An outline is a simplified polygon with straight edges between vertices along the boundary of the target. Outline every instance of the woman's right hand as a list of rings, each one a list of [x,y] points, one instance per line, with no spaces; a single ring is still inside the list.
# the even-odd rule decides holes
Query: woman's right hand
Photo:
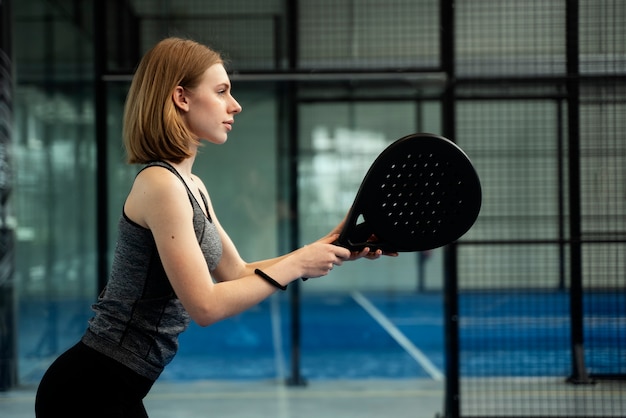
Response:
[[[331,234],[311,244],[305,246],[295,251],[292,255],[300,265],[302,277],[311,278],[325,276],[336,266],[342,265],[344,261],[349,260],[351,256],[351,252],[347,249],[333,244],[338,238],[338,234]]]

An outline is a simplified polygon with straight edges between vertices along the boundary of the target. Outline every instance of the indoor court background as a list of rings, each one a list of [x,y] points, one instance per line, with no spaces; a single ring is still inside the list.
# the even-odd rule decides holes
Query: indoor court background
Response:
[[[223,415],[263,416],[528,417],[626,417],[626,3],[620,0],[340,0],[281,1],[117,0],[102,2],[71,0],[6,0],[0,4],[3,28],[11,27],[14,94],[0,96],[12,109],[11,201],[3,200],[2,259],[0,286],[0,415],[31,409],[32,392],[49,362],[82,335],[94,298],[105,283],[121,205],[137,168],[124,165],[120,142],[121,110],[132,72],[141,54],[165,35],[188,36],[222,50],[228,58],[234,94],[244,108],[225,147],[204,147],[195,166],[211,193],[217,214],[246,259],[271,257],[308,243],[329,231],[346,212],[370,163],[387,144],[411,132],[430,132],[452,138],[474,162],[483,186],[483,207],[475,226],[455,244],[429,252],[343,266],[326,278],[298,284],[238,316],[205,329],[193,325],[181,338],[181,351],[166,370],[147,405],[152,417],[168,413],[164,405],[173,404],[181,418],[190,403],[203,412],[229,404]],[[291,409],[265,410],[264,399],[289,398]]]

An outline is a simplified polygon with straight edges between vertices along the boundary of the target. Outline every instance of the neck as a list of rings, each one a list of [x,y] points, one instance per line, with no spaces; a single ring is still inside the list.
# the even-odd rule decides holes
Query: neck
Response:
[[[193,165],[195,158],[195,156],[188,158],[181,161],[182,162],[175,163],[171,161],[166,161],[170,164],[175,167],[178,172],[185,177],[191,178]]]

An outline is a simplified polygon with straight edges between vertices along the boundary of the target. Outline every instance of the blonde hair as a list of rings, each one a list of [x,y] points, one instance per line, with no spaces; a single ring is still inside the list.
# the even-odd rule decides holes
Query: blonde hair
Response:
[[[202,44],[191,40],[171,37],[162,40],[143,56],[135,73],[127,96],[124,113],[123,141],[126,150],[128,163],[145,163],[157,160],[170,160],[177,163],[192,155],[189,149],[191,144],[199,145],[199,142],[184,123],[180,111],[174,103],[172,95],[177,85],[187,89],[192,89],[198,85],[206,70],[214,64],[224,63],[219,53]]]

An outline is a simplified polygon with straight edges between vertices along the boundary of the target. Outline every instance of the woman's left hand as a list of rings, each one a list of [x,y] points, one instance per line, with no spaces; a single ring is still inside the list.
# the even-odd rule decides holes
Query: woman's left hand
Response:
[[[397,257],[399,254],[396,252],[385,252],[380,249],[375,249],[370,247],[366,247],[359,251],[353,251],[348,261],[364,258],[371,260],[376,260],[382,256],[386,256]],[[341,232],[345,223],[346,219],[345,217],[327,236],[335,235],[339,235]],[[367,241],[374,243],[378,240],[376,236],[372,235]]]

